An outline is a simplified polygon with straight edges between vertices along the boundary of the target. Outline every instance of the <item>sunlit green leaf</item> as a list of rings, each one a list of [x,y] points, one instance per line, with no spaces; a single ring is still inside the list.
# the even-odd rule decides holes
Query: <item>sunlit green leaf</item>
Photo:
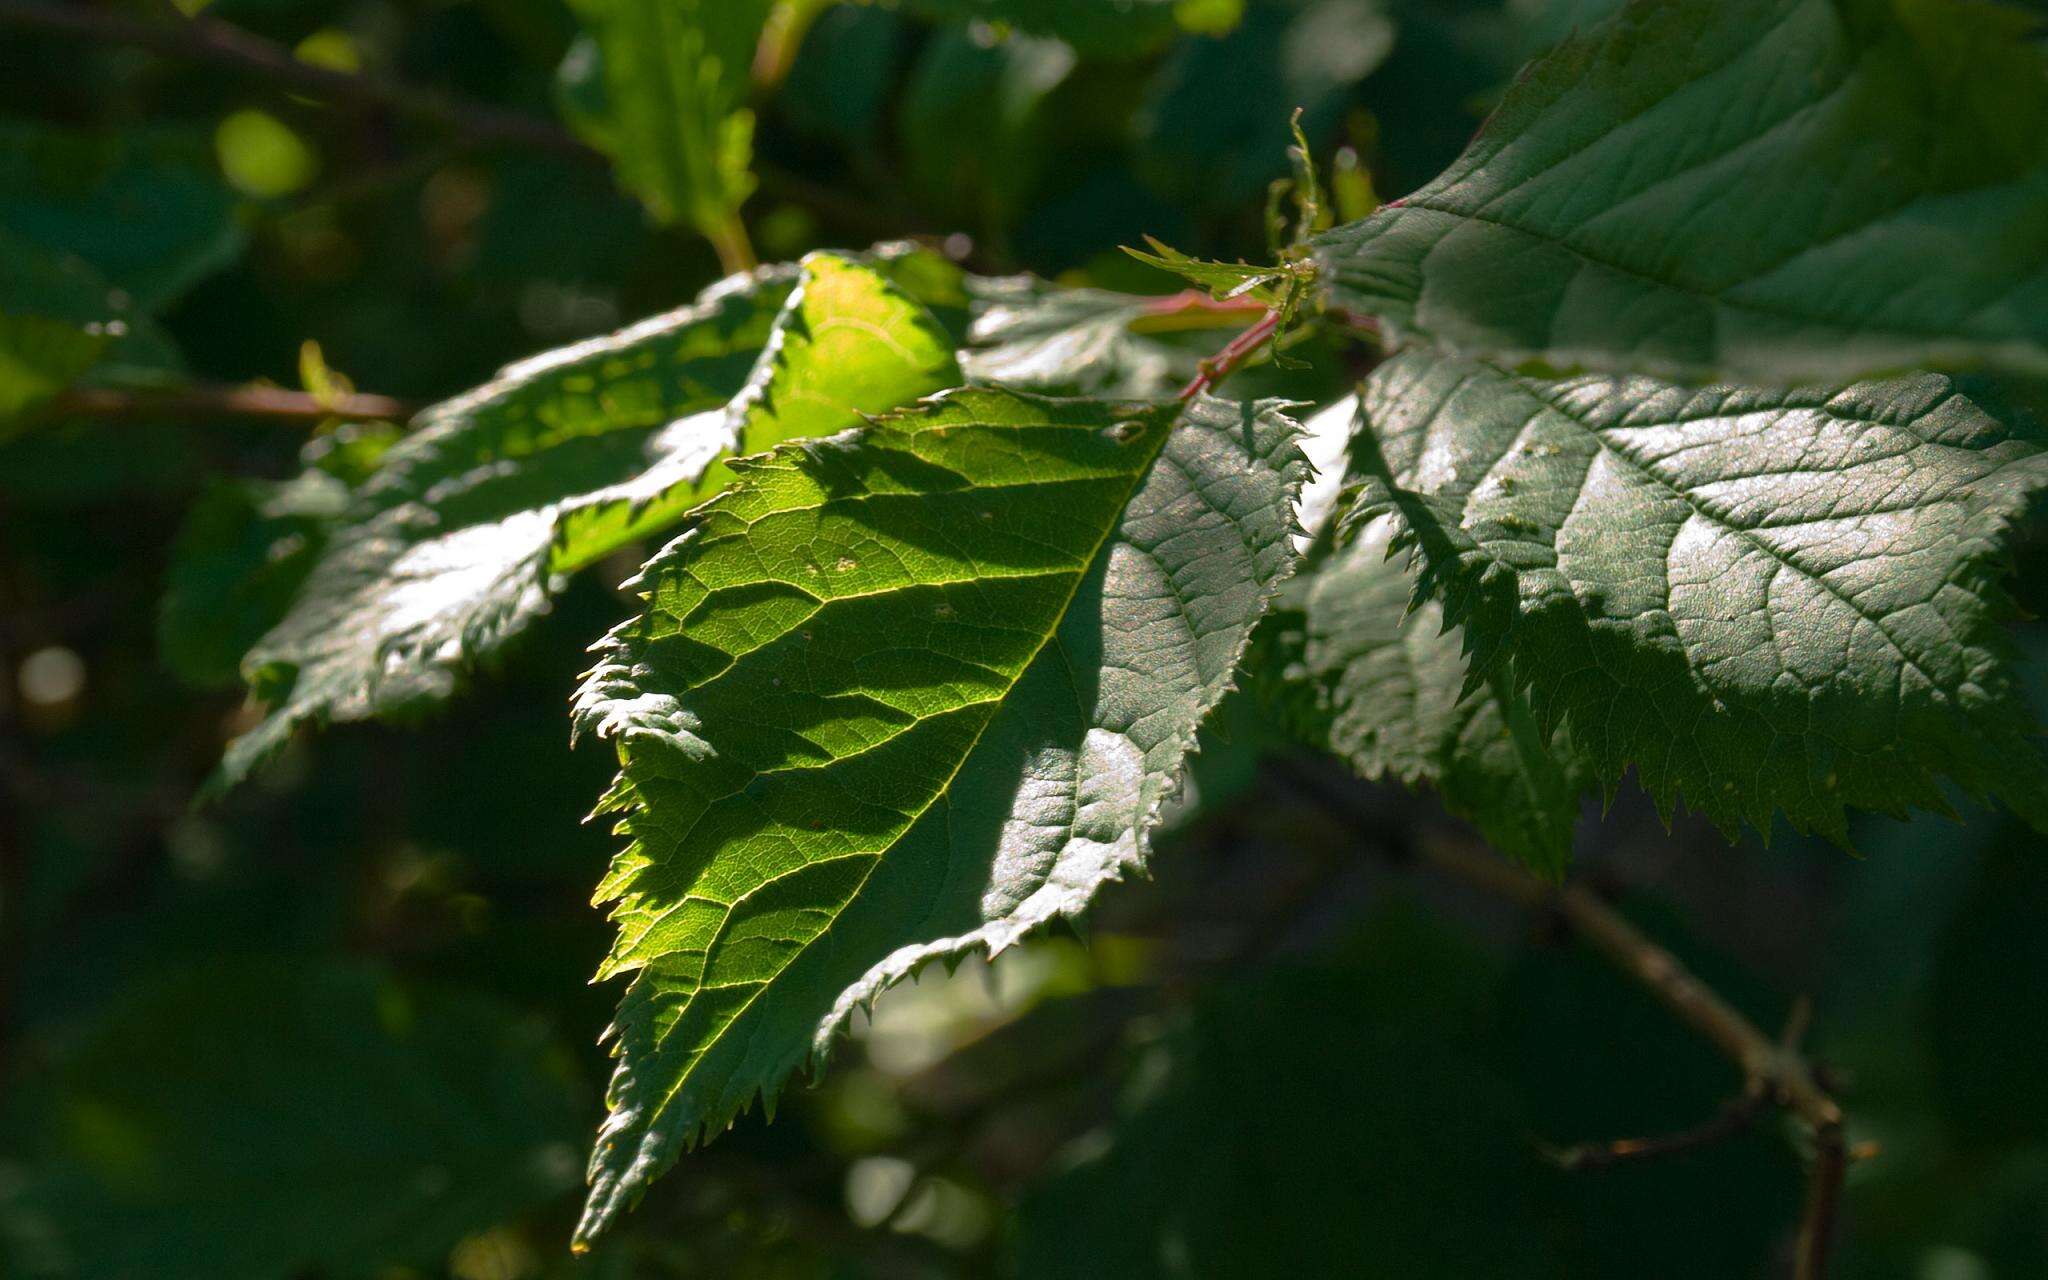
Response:
[[[1249,297],[1270,303],[1278,300],[1273,288],[1284,280],[1284,272],[1271,266],[1260,267],[1242,263],[1228,263],[1194,258],[1147,236],[1150,252],[1126,247],[1125,252],[1137,259],[1168,273],[1180,276],[1219,299]]]
[[[742,481],[707,505],[640,578],[646,613],[615,631],[578,701],[581,729],[616,741],[623,771],[604,804],[630,839],[599,891],[621,931],[602,974],[633,976],[612,1032],[619,1060],[580,1236],[600,1232],[688,1145],[712,1133],[826,1047],[859,1006],[930,958],[1004,948],[1034,926],[1081,911],[1099,887],[1142,865],[1159,806],[1176,789],[1202,717],[1229,686],[1253,623],[1293,560],[1288,509],[1306,470],[1279,406],[1058,400],[993,389],[964,389],[850,435],[781,448],[741,467]]]
[[[2000,581],[2015,523],[2048,484],[2048,440],[2029,422],[1999,423],[1941,376],[1777,392],[1725,387],[1685,388],[1646,378],[1545,380],[1418,350],[1380,366],[1363,397],[1368,429],[1353,446],[1363,513],[1394,513],[1420,558],[1423,584],[1464,632],[1478,672],[1503,671],[1529,689],[1543,724],[1567,721],[1575,745],[1611,785],[1629,768],[1667,811],[1680,798],[1730,831],[1743,820],[1768,833],[1774,813],[1843,841],[1849,805],[1902,816],[1912,806],[1946,810],[1940,780],[1999,797],[2037,824],[2048,823],[2048,770],[2008,662],[2010,644],[2000,625],[2012,608]]]
[[[1434,786],[1449,811],[1472,821],[1495,848],[1548,876],[1560,877],[1569,860],[1582,787],[1589,781],[1564,736],[1544,732],[1525,696],[1509,689],[1503,677],[1471,682],[1459,630],[1445,627],[1441,606],[1430,600],[1411,606],[1415,583],[1391,555],[1392,522],[1382,517],[1288,585],[1277,621],[1295,630],[1298,655],[1286,676],[1305,684],[1300,730],[1368,777]]]
[[[462,675],[544,611],[557,579],[671,523],[730,478],[723,459],[798,436],[828,432],[960,381],[949,342],[923,310],[873,269],[831,255],[813,255],[800,273],[781,267],[726,281],[691,306],[611,335],[517,364],[483,388],[430,410],[361,486],[288,615],[250,651],[243,667],[268,718],[229,747],[220,778],[232,783],[280,747],[298,724],[398,713],[447,696]]]

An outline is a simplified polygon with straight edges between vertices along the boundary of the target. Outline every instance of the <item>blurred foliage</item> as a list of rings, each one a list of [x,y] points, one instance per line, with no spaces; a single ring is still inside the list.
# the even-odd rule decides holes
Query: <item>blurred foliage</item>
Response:
[[[781,6],[757,17],[791,45],[774,90],[704,86],[704,114],[639,123],[595,108],[620,83],[603,28],[635,0],[217,0],[203,10],[322,66],[420,85],[548,124],[572,145],[526,146],[364,100],[328,100],[221,65],[9,24],[0,126],[0,1275],[31,1277],[848,1277],[1244,1275],[1778,1276],[1797,1205],[1797,1151],[1769,1117],[1737,1140],[1655,1163],[1564,1173],[1540,1146],[1662,1133],[1702,1121],[1741,1086],[1731,1069],[1571,942],[1406,864],[1423,843],[1470,838],[1434,805],[1279,752],[1225,704],[1149,883],[1107,894],[1082,946],[1059,936],[892,991],[826,1081],[695,1155],[587,1258],[567,1254],[614,993],[585,983],[609,937],[586,899],[613,842],[579,820],[611,771],[605,750],[569,751],[563,709],[588,641],[622,617],[632,551],[568,585],[480,689],[409,733],[363,724],[294,745],[250,789],[208,809],[190,800],[247,715],[231,691],[235,663],[321,553],[327,521],[395,433],[387,426],[35,412],[64,389],[300,382],[303,342],[360,389],[424,403],[484,382],[505,362],[681,305],[721,272],[663,167],[757,159],[715,204],[775,258],[913,233],[977,271],[977,357],[1021,377],[1075,367],[1044,344],[1093,342],[1103,383],[1186,375],[1215,335],[1131,331],[1131,298],[1181,283],[1117,251],[1149,234],[1203,259],[1265,261],[1265,191],[1285,176],[1292,108],[1316,149],[1383,196],[1412,190],[1453,158],[1522,59],[1609,6],[1584,0],[1139,0],[1107,7],[987,0]],[[2039,839],[1998,817],[1861,826],[1862,862],[1794,838],[1730,849],[1690,820],[1669,831],[1627,794],[1577,848],[1580,866],[1766,1025],[1812,994],[1815,1051],[1842,1083],[1854,1139],[1884,1147],[1851,1176],[1841,1276],[1969,1280],[2048,1274],[2048,1090],[2041,1073],[2048,889]],[[579,151],[556,113],[559,73],[577,126],[620,159],[619,176]],[[2018,583],[2038,614],[2048,561],[2030,547]],[[1336,397],[1344,355],[1319,350],[1311,384]],[[1057,322],[1035,307],[1051,280],[1078,286]],[[2024,634],[2040,684],[2041,624]],[[104,6],[152,22],[163,6]]]

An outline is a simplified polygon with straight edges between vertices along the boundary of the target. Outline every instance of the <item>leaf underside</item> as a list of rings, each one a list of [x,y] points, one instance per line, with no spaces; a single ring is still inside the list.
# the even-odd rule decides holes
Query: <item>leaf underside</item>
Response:
[[[2048,369],[2048,75],[2023,15],[1984,5],[1918,0],[1677,0],[1634,5],[1532,66],[1453,167],[1415,194],[1318,239],[1331,300],[1456,351],[1505,361],[1758,382],[1843,381],[1885,370],[1984,364],[2038,375]]]
[[[601,889],[621,933],[600,975],[633,974],[612,1033],[618,1061],[579,1240],[600,1232],[683,1147],[727,1125],[759,1093],[772,1098],[793,1068],[820,1055],[857,1007],[928,959],[1005,947],[1034,925],[1081,910],[1099,887],[1141,864],[1158,806],[1175,788],[1202,717],[1229,686],[1253,623],[1292,562],[1290,507],[1305,470],[1281,406],[1204,400],[1190,406],[1050,399],[994,388],[956,391],[866,429],[738,463],[743,480],[704,508],[641,577],[648,612],[613,633],[578,702],[581,729],[616,740],[623,771],[604,805],[630,840]]]
[[[772,268],[716,286],[693,306],[508,369],[497,381],[428,412],[360,489],[287,613],[242,664],[269,716],[228,748],[216,784],[237,782],[284,744],[297,725],[401,713],[448,696],[460,677],[544,612],[561,576],[674,522],[730,478],[721,458],[797,436],[833,431],[959,381],[949,341],[922,308],[867,265],[820,253],[798,270]]]
[[[1276,620],[1296,633],[1284,642],[1295,656],[1286,677],[1301,682],[1302,696],[1289,699],[1296,731],[1342,758],[1368,780],[1391,776],[1405,783],[1433,785],[1448,810],[1471,821],[1496,849],[1551,878],[1560,877],[1568,864],[1581,791],[1588,780],[1565,735],[1544,733],[1524,695],[1497,678],[1471,682],[1460,632],[1444,627],[1442,607],[1433,601],[1411,602],[1416,583],[1391,556],[1395,522],[1381,516],[1287,585]]]
[[[2000,584],[2011,529],[2048,482],[2048,442],[2035,427],[1996,422],[1939,374],[1830,389],[1681,388],[1646,378],[1533,379],[1478,362],[1417,350],[1380,366],[1362,396],[1367,427],[1354,446],[1354,468],[1364,482],[1356,515],[1394,514],[1419,557],[1422,587],[1464,631],[1477,675],[1504,668],[1529,692],[1543,725],[1568,721],[1573,745],[1611,785],[1630,764],[1666,813],[1680,798],[1731,833],[1744,820],[1768,835],[1773,813],[1845,843],[1848,805],[1902,816],[1912,806],[1944,811],[1943,778],[1974,794],[1996,794],[2038,826],[2048,822],[2048,771],[2008,663],[2007,598]]]

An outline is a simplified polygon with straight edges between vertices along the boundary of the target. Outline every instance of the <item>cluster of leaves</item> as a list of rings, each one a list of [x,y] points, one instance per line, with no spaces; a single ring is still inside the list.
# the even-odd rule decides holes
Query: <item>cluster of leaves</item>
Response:
[[[1586,794],[1635,776],[1666,816],[1682,804],[1733,834],[1783,822],[1846,843],[1852,808],[1897,815],[1991,797],[2048,830],[2048,772],[2013,664],[2006,560],[2048,478],[2048,434],[2013,389],[2048,368],[2048,74],[2021,21],[2001,10],[1926,0],[1695,0],[1628,6],[1540,57],[1442,176],[1378,210],[1352,156],[1325,194],[1307,138],[1358,137],[1337,114],[1346,88],[1390,57],[1395,23],[1376,6],[926,2],[901,7],[943,23],[910,83],[901,128],[926,136],[912,188],[978,175],[957,215],[1007,229],[1080,53],[1153,69],[1137,118],[1234,111],[1294,173],[1205,168],[1162,144],[1153,161],[1245,205],[1265,188],[1271,264],[1208,262],[1155,242],[1134,257],[1197,291],[1151,296],[972,272],[937,247],[905,241],[757,267],[742,210],[755,190],[753,83],[864,100],[788,49],[898,19],[888,8],[586,0],[556,85],[562,112],[656,220],[701,232],[731,274],[684,307],[522,362],[396,431],[365,425],[318,436],[297,478],[216,489],[189,523],[163,615],[164,652],[198,681],[242,674],[257,713],[225,753],[215,787],[240,783],[310,724],[415,716],[501,657],[581,572],[628,557],[633,615],[602,640],[573,706],[576,732],[613,743],[620,770],[598,804],[624,842],[597,892],[618,932],[599,975],[629,980],[609,1037],[617,1060],[578,1241],[598,1236],[678,1157],[822,1056],[876,994],[933,960],[1002,951],[1139,869],[1226,695],[1362,776],[1428,785],[1505,855],[1561,876]],[[42,204],[108,208],[150,137],[79,157],[45,138],[22,161],[69,174],[0,218],[21,241],[0,318],[0,412],[28,413],[71,386],[142,386],[178,371],[149,322],[236,244],[230,202],[198,182],[143,247]],[[1316,48],[1277,83],[1219,106],[1220,60],[1241,45]],[[1205,1108],[1218,1088],[1196,1072],[1138,1110]],[[339,975],[288,1002],[364,1004],[367,979]],[[997,144],[945,141],[955,116],[987,112]],[[1233,331],[1272,336],[1269,365],[1224,385],[1256,351]],[[1347,362],[1365,375],[1347,395],[1328,374]],[[1319,493],[1304,448],[1331,461]]]

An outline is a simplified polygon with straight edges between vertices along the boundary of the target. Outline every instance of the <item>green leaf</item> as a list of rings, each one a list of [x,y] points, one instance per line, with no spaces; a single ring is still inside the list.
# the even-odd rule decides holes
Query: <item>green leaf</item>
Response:
[[[1363,514],[1394,512],[1420,556],[1423,585],[1464,630],[1479,674],[1506,662],[1547,726],[1566,719],[1575,745],[1610,784],[1630,765],[1666,813],[1680,797],[1730,832],[1743,820],[1768,834],[1773,812],[1844,843],[1846,805],[1902,816],[1911,806],[1946,810],[1939,779],[1998,796],[2038,825],[2048,823],[2048,771],[2008,663],[2010,643],[1999,624],[2012,608],[1999,582],[2014,525],[2048,481],[2048,435],[2029,423],[2001,425],[1939,375],[1829,389],[1682,388],[1645,378],[1544,380],[1418,350],[1381,365],[1363,395],[1368,428],[1352,446]]]
[[[1319,239],[1331,300],[1463,353],[1507,361],[1764,382],[1839,380],[1915,366],[1980,364],[2048,373],[2048,71],[2025,16],[1988,5],[1929,0],[1679,0],[1636,5],[1534,64],[1457,163],[1420,191]]]
[[[318,560],[332,529],[348,513],[351,491],[367,479],[398,436],[395,426],[385,423],[357,421],[315,436],[301,452],[306,471],[289,481],[220,481],[201,496],[186,518],[173,553],[158,620],[158,649],[167,666],[182,680],[199,688],[226,687],[237,683],[242,659],[289,611],[308,572]]]
[[[106,134],[78,132],[23,122],[0,122],[0,228],[24,241],[77,256],[93,266],[141,312],[157,310],[240,253],[242,237],[235,219],[235,199],[219,178],[208,139],[163,129],[128,129]]]
[[[1500,674],[1472,683],[1459,630],[1445,627],[1441,606],[1429,600],[1410,606],[1416,583],[1391,559],[1394,524],[1383,517],[1369,523],[1344,546],[1288,584],[1278,617],[1298,631],[1298,658],[1286,675],[1306,684],[1301,729],[1312,742],[1333,752],[1370,780],[1391,776],[1412,786],[1424,782],[1436,788],[1447,810],[1472,822],[1495,848],[1554,880],[1569,862],[1585,772],[1566,741],[1551,741],[1522,693],[1512,690]]]
[[[1182,277],[1220,301],[1246,296],[1272,304],[1280,301],[1274,287],[1285,280],[1287,274],[1279,268],[1196,259],[1147,235],[1148,252],[1125,246],[1124,253],[1160,270]]]
[[[971,380],[1039,392],[1133,398],[1162,397],[1193,377],[1202,353],[1176,348],[1138,330],[1154,299],[1094,289],[1060,287],[1028,275],[997,278],[968,278],[965,285],[972,298],[971,349],[962,353],[962,363]]]
[[[158,643],[165,664],[182,680],[199,687],[225,687],[236,683],[242,658],[287,612],[324,546],[330,525],[346,508],[346,487],[317,471],[285,483],[219,483],[202,495],[188,516],[175,547],[159,615]]]
[[[0,1189],[0,1237],[14,1277],[143,1276],[175,1280],[251,1280],[292,1275],[374,1278],[398,1269],[440,1268],[457,1241],[550,1200],[574,1185],[577,1093],[562,1071],[568,1055],[515,1010],[478,994],[414,987],[366,966],[269,955],[179,969],[127,987],[118,1000],[11,1079],[0,1122],[9,1175]]]
[[[572,125],[613,158],[620,182],[662,223],[687,222],[715,241],[733,236],[738,210],[755,187],[750,171],[753,116],[745,107],[756,48],[771,0],[574,0],[573,7],[589,35],[572,50],[560,72],[562,106]]]
[[[123,382],[176,366],[176,356],[159,330],[132,307],[132,301],[80,258],[0,232],[0,424],[95,372],[95,381]]]
[[[1136,57],[1155,50],[1177,31],[1176,13],[1186,0],[897,0],[900,7],[930,20],[959,23],[980,22],[1062,40],[1086,56],[1103,58]]]
[[[1317,139],[1328,135],[1354,97],[1358,84],[1380,66],[1394,48],[1395,25],[1380,0],[1260,0],[1247,6],[1242,23],[1221,39],[1186,40],[1171,51],[1147,89],[1147,99],[1137,118],[1139,159],[1149,184],[1190,211],[1237,216],[1264,196],[1271,181],[1289,175],[1288,147],[1294,142],[1291,114],[1301,108],[1306,132]]]
[[[600,889],[621,932],[600,976],[634,975],[611,1033],[619,1060],[579,1238],[600,1232],[686,1146],[721,1129],[762,1092],[771,1099],[798,1063],[821,1056],[857,1007],[928,959],[1002,949],[1036,925],[1081,911],[1098,888],[1142,864],[1160,804],[1176,789],[1201,720],[1229,686],[1253,624],[1293,561],[1288,510],[1306,470],[1279,404],[1086,402],[975,387],[954,392],[860,432],[781,449],[741,465],[743,481],[709,504],[641,576],[647,612],[614,632],[578,701],[580,729],[616,740],[623,771],[603,804],[630,839]]]
[[[1047,101],[1073,74],[1077,61],[1074,51],[1056,40],[1019,36],[990,44],[961,29],[938,32],[923,51],[904,89],[897,115],[906,183],[921,202],[939,215],[968,219],[972,228],[999,242],[1022,214],[1049,159]]]
[[[429,410],[358,492],[287,616],[250,652],[242,667],[269,716],[229,747],[218,782],[232,784],[283,745],[296,725],[400,713],[448,696],[459,675],[490,655],[546,608],[556,580],[672,523],[731,478],[723,459],[795,437],[830,432],[960,381],[949,341],[927,314],[876,270],[847,259],[821,254],[806,259],[801,273],[778,267],[717,285],[690,307],[512,367],[486,387]]]

